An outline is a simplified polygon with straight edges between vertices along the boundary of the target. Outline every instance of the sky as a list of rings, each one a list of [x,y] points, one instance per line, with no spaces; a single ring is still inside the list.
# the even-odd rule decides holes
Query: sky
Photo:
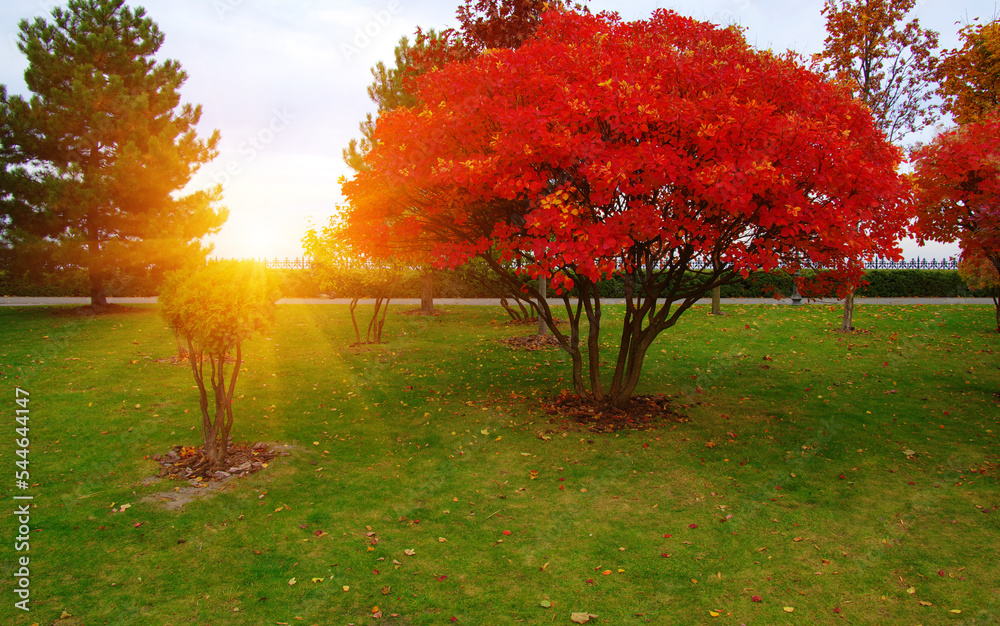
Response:
[[[359,136],[358,123],[375,108],[364,90],[371,81],[370,68],[380,60],[392,65],[395,44],[418,29],[456,27],[455,13],[459,0],[130,0],[131,6],[143,6],[166,37],[157,58],[178,60],[189,76],[181,90],[182,102],[203,105],[199,134],[207,138],[215,128],[221,132],[220,155],[197,174],[188,188],[199,189],[222,183],[230,217],[219,233],[207,239],[217,256],[227,258],[295,258],[302,255],[301,238],[310,225],[322,225],[343,201],[337,180],[350,174],[340,154],[351,138]],[[821,50],[826,35],[821,0],[588,0],[591,11],[616,11],[626,20],[647,18],[656,8],[667,8],[698,19],[743,26],[748,41],[758,48],[795,51],[806,56]],[[28,95],[22,78],[27,62],[16,46],[20,19],[49,16],[53,7],[65,4],[48,0],[5,0],[0,7],[0,81],[10,92]],[[912,15],[939,34],[942,47],[951,48],[958,44],[957,29],[974,18],[989,19],[997,13],[996,0],[918,0]],[[903,241],[905,257],[944,258],[958,253],[956,244],[931,244],[919,249],[914,241]]]

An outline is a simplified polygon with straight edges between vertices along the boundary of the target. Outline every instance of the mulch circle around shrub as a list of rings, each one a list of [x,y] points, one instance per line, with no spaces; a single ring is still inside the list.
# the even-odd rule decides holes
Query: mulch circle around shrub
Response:
[[[497,341],[511,348],[532,351],[553,348],[558,348],[560,344],[554,336],[550,335],[541,335],[533,334],[534,335],[504,338]]]
[[[288,456],[290,452],[272,450],[268,444],[261,442],[253,445],[245,444],[230,445],[224,468],[212,467],[202,448],[197,448],[190,446],[175,446],[164,455],[156,454],[150,458],[161,466],[159,477],[183,480],[222,481],[234,476],[245,477],[263,469],[277,456]]]
[[[691,420],[681,413],[672,405],[670,397],[662,395],[647,395],[633,396],[624,407],[597,406],[576,394],[563,394],[555,398],[542,401],[542,409],[549,415],[562,417],[575,424],[581,425],[591,432],[608,433],[623,430],[651,430],[668,423],[685,423]],[[551,430],[542,434],[550,434],[556,432]],[[555,418],[549,423],[557,423]]]
[[[404,311],[400,311],[396,314],[403,315],[418,315],[441,316],[445,312],[438,309],[433,309],[428,312],[418,308],[416,309],[409,309]]]

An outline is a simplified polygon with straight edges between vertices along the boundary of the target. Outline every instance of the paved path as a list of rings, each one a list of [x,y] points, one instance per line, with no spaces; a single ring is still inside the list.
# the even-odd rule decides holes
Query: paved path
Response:
[[[856,304],[897,305],[993,305],[992,298],[856,298]],[[0,297],[0,306],[32,306],[89,305],[90,299],[86,297]],[[720,302],[724,305],[751,304],[766,304],[789,305],[793,304],[789,298],[778,300],[771,298],[723,298]],[[499,306],[499,299],[470,299],[438,298],[434,300],[435,305],[456,305]],[[283,298],[277,304],[349,304],[350,300],[335,298]],[[157,298],[108,297],[109,303],[120,304],[156,304]],[[420,305],[420,299],[414,298],[392,300],[390,304],[397,305],[416,306]],[[843,300],[829,299],[821,299],[810,303],[822,305],[839,305]],[[603,299],[602,304],[624,304],[624,299]],[[563,302],[557,299],[549,299],[550,305],[558,306]],[[712,300],[705,298],[697,302],[708,306]],[[373,304],[375,300],[363,299],[358,304]],[[811,304],[803,299],[802,305]]]

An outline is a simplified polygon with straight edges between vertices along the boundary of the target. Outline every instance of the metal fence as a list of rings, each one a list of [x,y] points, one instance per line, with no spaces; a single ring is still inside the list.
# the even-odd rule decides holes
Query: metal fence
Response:
[[[216,261],[225,260],[252,260],[261,263],[270,269],[310,269],[312,266],[312,261],[306,258],[284,259],[275,259],[257,258],[249,259],[245,258],[235,259],[226,259],[215,257],[212,259]]]
[[[915,259],[896,261],[884,259],[877,259],[865,264],[865,269],[911,269],[934,270],[954,270],[958,269],[958,260],[954,257],[940,260],[936,259],[922,259],[918,257]]]
[[[906,259],[898,261],[886,259],[878,259],[865,263],[865,270],[871,270],[875,269],[884,270],[909,269],[934,270],[957,270],[959,261],[954,257],[946,259],[928,259],[919,257],[914,259]],[[282,259],[253,259],[272,269],[311,269],[312,261],[306,258]]]

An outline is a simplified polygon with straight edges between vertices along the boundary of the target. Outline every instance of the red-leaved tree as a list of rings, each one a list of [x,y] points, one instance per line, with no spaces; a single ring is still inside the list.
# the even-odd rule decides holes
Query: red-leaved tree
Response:
[[[1000,273],[1000,144],[1000,113],[995,113],[981,121],[967,124],[940,135],[932,142],[916,151],[913,156],[916,166],[914,177],[917,190],[917,235],[919,241],[930,240],[946,242],[958,241],[965,260],[972,262],[988,261]],[[997,329],[1000,333],[1000,298],[995,297]]]
[[[441,265],[458,266],[478,255],[511,285],[523,286],[511,269],[549,279],[564,303],[569,328],[555,326],[549,305],[533,292],[532,302],[572,360],[574,390],[596,403],[622,406],[635,391],[647,350],[655,339],[708,291],[757,269],[796,268],[801,263],[830,269],[824,275],[851,283],[860,280],[859,257],[897,252],[896,241],[910,214],[903,183],[895,171],[901,155],[874,127],[870,113],[843,88],[806,69],[796,57],[753,50],[735,28],[723,29],[661,10],[645,21],[623,23],[615,14],[590,15],[550,9],[533,37],[516,49],[488,50],[468,61],[451,63],[416,80],[419,107],[392,110],[378,119],[366,167],[342,187],[351,204],[347,223],[369,252],[423,251]],[[599,338],[603,313],[597,283],[619,273],[626,284],[625,313],[610,381],[602,377]]]

